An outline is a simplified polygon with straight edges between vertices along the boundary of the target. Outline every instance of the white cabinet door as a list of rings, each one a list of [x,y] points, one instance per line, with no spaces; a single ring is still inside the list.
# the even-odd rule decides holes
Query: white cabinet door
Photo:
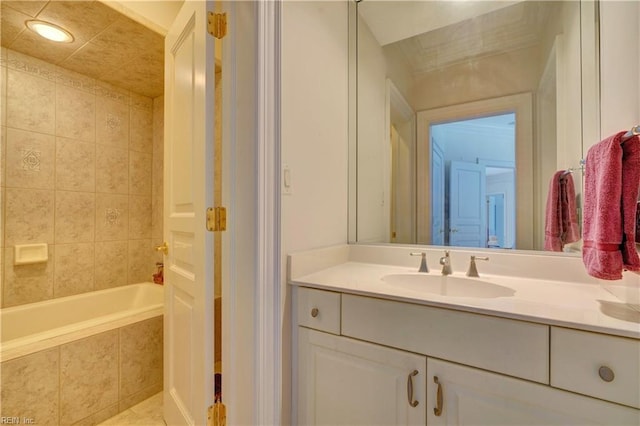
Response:
[[[297,394],[298,416],[296,425],[425,425],[425,379],[426,357],[300,327],[298,327],[298,369]]]
[[[560,426],[613,425],[640,425],[640,411],[599,400],[555,389],[550,387],[429,358],[427,362],[427,422],[428,426],[445,425],[485,425],[489,426],[512,425],[556,425]],[[441,392],[441,414],[437,416],[434,411],[438,406],[438,385],[433,380],[437,376]]]

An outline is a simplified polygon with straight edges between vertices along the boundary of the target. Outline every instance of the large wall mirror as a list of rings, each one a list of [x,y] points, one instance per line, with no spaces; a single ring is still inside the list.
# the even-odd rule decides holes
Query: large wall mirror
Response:
[[[599,133],[598,88],[597,2],[588,1],[396,1],[362,0],[353,7],[352,21],[356,24],[354,47],[355,115],[351,165],[350,242],[419,244],[497,249],[540,250],[544,249],[545,211],[550,180],[557,170],[566,170],[573,179],[579,207],[582,183],[583,140],[596,138]]]

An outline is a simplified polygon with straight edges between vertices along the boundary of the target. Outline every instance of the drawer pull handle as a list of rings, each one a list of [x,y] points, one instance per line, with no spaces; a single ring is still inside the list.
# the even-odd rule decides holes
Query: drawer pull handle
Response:
[[[408,400],[410,407],[414,407],[418,406],[419,402],[418,401],[413,399],[413,376],[417,376],[418,372],[417,370],[413,370],[408,376],[407,381],[407,388]]]
[[[434,381],[437,385],[437,398],[436,407],[434,408],[434,412],[435,416],[441,416],[443,411],[443,398],[442,385],[439,381],[438,377],[434,375]]]
[[[316,318],[317,317],[319,313],[319,309],[317,308],[312,308],[311,312],[311,316],[314,318]]]
[[[606,382],[611,382],[615,379],[615,375],[612,369],[606,366],[601,366],[599,369],[599,375],[602,380]]]

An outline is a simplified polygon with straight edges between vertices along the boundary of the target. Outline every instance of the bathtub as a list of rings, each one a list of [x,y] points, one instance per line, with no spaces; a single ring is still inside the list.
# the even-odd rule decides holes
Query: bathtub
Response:
[[[157,284],[141,283],[8,308],[0,310],[1,343],[0,347],[1,391],[1,409],[0,418],[11,417],[28,419],[32,423],[41,423],[61,425],[76,424],[97,424],[163,390],[163,287]]]
[[[73,341],[102,332],[118,328],[163,314],[163,286],[151,283],[141,283],[54,299],[4,309],[0,310],[0,360],[5,361],[31,353]]]

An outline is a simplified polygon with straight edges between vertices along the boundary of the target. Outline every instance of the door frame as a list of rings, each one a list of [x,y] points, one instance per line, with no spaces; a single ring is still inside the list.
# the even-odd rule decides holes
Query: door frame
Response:
[[[430,125],[439,123],[498,114],[506,112],[516,112],[516,227],[516,247],[534,247],[534,237],[544,225],[534,212],[534,170],[532,162],[533,154],[533,109],[532,94],[529,92],[518,94],[421,111],[417,112],[417,226],[419,244],[429,244],[429,240],[431,225],[430,215],[425,214],[430,208],[430,174],[429,170],[430,158]]]

